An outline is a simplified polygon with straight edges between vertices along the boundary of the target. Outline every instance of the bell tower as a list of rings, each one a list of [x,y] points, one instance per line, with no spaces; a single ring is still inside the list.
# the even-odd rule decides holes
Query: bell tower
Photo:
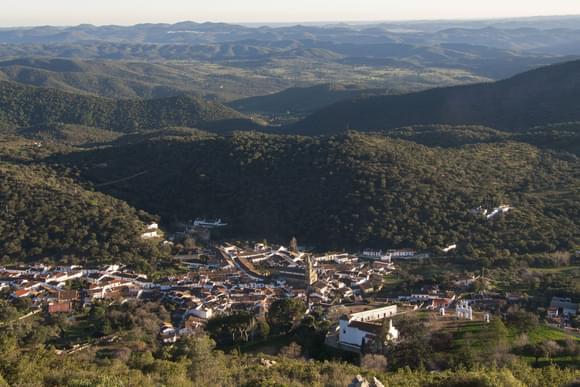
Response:
[[[318,278],[312,259],[310,255],[305,256],[305,279],[308,285],[309,286],[313,285],[318,279]]]

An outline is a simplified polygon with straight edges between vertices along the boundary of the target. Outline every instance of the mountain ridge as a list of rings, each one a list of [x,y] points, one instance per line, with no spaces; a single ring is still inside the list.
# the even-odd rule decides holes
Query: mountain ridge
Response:
[[[153,129],[168,126],[201,126],[219,129],[220,123],[227,123],[231,120],[237,120],[241,127],[255,128],[258,124],[242,114],[216,102],[206,101],[198,97],[183,95],[161,99],[141,100],[123,100],[74,94],[58,90],[19,85],[11,82],[0,82],[0,123],[5,129],[26,127],[56,123],[71,124],[89,126],[123,132]]]
[[[580,108],[576,102],[580,99],[580,61],[571,61],[525,72],[508,79],[497,82],[439,88],[408,94],[370,97],[342,102],[322,109],[287,129],[289,133],[310,134],[328,134],[342,131],[349,128],[365,131],[389,129],[413,125],[445,124],[450,125],[463,125],[467,124],[488,126],[497,129],[512,131],[527,129],[535,126],[580,120]]]

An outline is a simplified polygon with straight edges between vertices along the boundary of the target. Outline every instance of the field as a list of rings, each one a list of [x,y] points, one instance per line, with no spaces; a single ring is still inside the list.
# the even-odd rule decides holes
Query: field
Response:
[[[419,312],[418,315],[425,319],[430,333],[448,334],[451,339],[449,346],[445,351],[446,355],[450,353],[463,355],[467,350],[472,356],[479,357],[493,356],[493,351],[497,348],[508,349],[508,352],[512,352],[532,365],[539,366],[545,366],[553,363],[562,366],[573,366],[578,367],[578,362],[576,358],[559,354],[549,358],[540,355],[536,365],[536,358],[528,354],[518,352],[516,348],[522,344],[522,340],[532,345],[542,343],[549,340],[561,343],[570,339],[580,343],[580,336],[543,324],[524,335],[518,332],[513,328],[508,328],[506,339],[497,341],[498,333],[492,323],[486,324],[483,320],[483,313],[474,313],[474,321],[458,320],[450,312],[448,316],[443,317],[434,312]],[[398,324],[404,324],[401,320]]]

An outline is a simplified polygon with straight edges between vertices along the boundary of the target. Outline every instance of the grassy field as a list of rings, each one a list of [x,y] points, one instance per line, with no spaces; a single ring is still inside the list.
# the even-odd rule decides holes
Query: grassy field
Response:
[[[527,335],[530,343],[537,343],[542,342],[548,340],[558,341],[562,341],[571,338],[577,341],[580,341],[580,337],[574,335],[566,332],[559,329],[555,328],[545,325],[541,325]]]
[[[451,334],[452,339],[450,347],[445,351],[451,353],[458,353],[467,343],[474,354],[484,356],[490,349],[491,342],[495,336],[492,325],[484,322],[482,313],[474,313],[474,320],[456,320],[455,317],[450,315],[443,317],[433,312],[419,312],[417,316],[427,318],[428,329],[432,332],[445,332]],[[538,344],[549,340],[561,343],[568,339],[573,339],[580,343],[580,337],[553,327],[542,324],[532,331],[526,334],[528,344]],[[553,363],[561,366],[578,367],[578,359],[568,356],[559,355],[551,359],[545,358],[538,359],[538,366],[548,365]],[[512,328],[508,328],[507,345],[513,347],[521,337],[521,333]],[[535,357],[528,355],[517,355],[531,364],[535,365],[536,361]]]

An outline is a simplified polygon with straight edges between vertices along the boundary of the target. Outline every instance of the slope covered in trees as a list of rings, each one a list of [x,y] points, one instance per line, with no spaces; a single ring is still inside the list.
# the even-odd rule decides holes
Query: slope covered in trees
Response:
[[[461,125],[457,126],[443,125],[430,125],[412,126],[386,130],[379,132],[389,137],[402,139],[429,146],[448,148],[471,144],[486,143],[496,143],[508,141],[514,141],[528,143],[542,149],[567,152],[580,156],[580,122],[571,122],[569,123],[557,124],[535,127],[529,130],[521,132],[505,132],[486,127],[473,125]]]
[[[0,79],[13,81],[32,86],[52,88],[74,93],[95,95],[113,98],[165,98],[191,92],[190,84],[194,82],[193,75],[178,66],[159,63],[128,63],[120,61],[86,61],[74,59],[19,58],[0,62]]]
[[[79,168],[84,177],[98,184],[108,180],[126,177],[147,170],[147,174],[126,183],[106,187],[107,192],[149,212],[161,215],[167,220],[185,220],[198,216],[221,217],[231,223],[233,234],[285,239],[294,234],[303,241],[330,247],[443,247],[456,242],[469,254],[529,253],[572,248],[580,239],[580,209],[577,197],[580,181],[578,159],[571,155],[552,154],[527,144],[507,141],[442,148],[431,148],[411,142],[396,140],[380,134],[369,135],[352,132],[342,136],[314,138],[238,133],[228,137],[212,136],[173,135],[171,139],[157,138],[153,140],[75,154],[51,160]],[[471,214],[470,209],[483,205],[491,208],[503,203],[513,205],[516,209],[491,221]]]
[[[355,87],[349,87],[342,85],[325,84],[309,87],[287,89],[281,92],[273,94],[242,99],[231,102],[227,105],[241,112],[258,112],[272,115],[289,114],[306,114],[340,101],[364,96],[380,94],[385,94],[387,90],[377,89],[359,89]]]
[[[145,221],[152,219],[150,215],[137,211],[121,201],[100,193],[91,192],[76,183],[62,171],[58,173],[46,167],[0,163],[0,206],[2,210],[0,214],[0,262],[8,263],[43,260],[73,263],[87,263],[91,265],[121,261],[148,271],[153,267],[155,260],[160,254],[156,247],[144,242],[139,238],[145,227]]]
[[[196,97],[180,96],[162,99],[142,100],[119,100],[73,94],[55,90],[22,86],[8,82],[0,82],[0,128],[26,127],[54,123],[60,123],[90,126],[125,132],[171,126],[202,126],[219,127],[231,120],[236,121],[238,127],[256,127],[255,123],[246,119],[242,114],[215,102],[208,102]]]
[[[387,129],[419,124],[483,125],[502,130],[515,131],[541,125],[574,121],[580,121],[580,110],[578,103],[580,96],[580,60],[564,63],[533,70],[500,82],[443,88],[438,88],[412,94],[371,97],[341,102],[318,111],[304,120],[289,128],[290,132],[311,134],[336,133],[349,128],[366,131]]]

